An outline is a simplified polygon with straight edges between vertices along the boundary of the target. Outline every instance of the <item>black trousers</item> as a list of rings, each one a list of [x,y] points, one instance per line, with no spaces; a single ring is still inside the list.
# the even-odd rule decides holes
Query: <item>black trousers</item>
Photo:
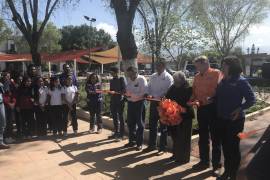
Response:
[[[133,102],[129,101],[128,104],[128,112],[127,117],[128,115],[127,121],[129,132],[129,142],[132,143],[136,141],[137,146],[141,146],[143,143],[143,142],[144,122],[142,116],[144,102],[142,99],[141,101]]]
[[[58,133],[63,133],[61,132],[65,130],[64,129],[65,123],[62,114],[63,116],[63,106],[61,105],[52,105],[54,106],[50,106],[50,115],[52,119],[52,126],[53,132],[55,135],[58,131]]]
[[[228,173],[231,178],[236,178],[236,175],[240,165],[241,155],[239,143],[240,143],[240,139],[237,137],[238,133],[243,131],[245,118],[244,120],[244,118],[233,121],[230,119],[223,119],[219,118],[218,120],[219,122],[217,126],[218,136],[220,137],[224,156],[224,164],[225,172]]]
[[[22,133],[22,122],[21,113],[16,110],[15,111],[15,116],[16,126],[17,132],[16,132],[18,137],[21,137]]]
[[[42,136],[47,134],[47,126],[48,112],[45,108],[43,109],[40,107],[39,106],[36,110],[35,117],[36,115],[37,129],[37,134]]]
[[[73,130],[73,131],[77,131],[78,129],[78,124],[76,110],[76,104],[74,104],[72,105],[72,109],[71,111],[67,105],[63,105],[64,112],[63,114],[64,124],[65,122],[64,127],[64,132],[67,132],[68,120],[68,114],[70,111],[71,115],[71,120],[72,120],[71,122]]]
[[[203,106],[199,108],[198,109],[197,113],[197,117],[199,128],[199,148],[200,158],[202,162],[209,163],[209,158],[210,144],[209,140],[211,136],[212,146],[212,166],[216,166],[220,164],[221,156],[221,143],[215,127],[215,124],[217,120],[216,113],[216,108],[214,104],[208,104],[210,105]]]
[[[12,109],[6,106],[5,105],[6,119],[6,127],[4,135],[5,138],[12,137],[13,135],[13,124],[15,117],[15,109]]]
[[[20,109],[20,113],[22,120],[22,132],[24,136],[30,136],[34,135],[35,126],[35,122],[33,109]]]
[[[153,147],[155,147],[157,143],[157,138],[158,126],[159,116],[157,108],[159,104],[158,102],[151,102],[150,107],[149,127],[150,132],[149,133],[149,141],[148,146]],[[166,125],[160,124],[160,132],[161,134],[159,146],[160,150],[165,150],[165,147],[167,143],[167,129]]]
[[[93,129],[95,124],[97,124],[98,128],[98,129],[102,129],[103,128],[101,114],[102,106],[102,102],[98,102],[94,103],[90,103],[88,104],[89,108],[90,116],[90,129]]]
[[[248,165],[246,169],[246,173],[247,177],[248,180],[266,180],[270,179],[270,170],[269,166],[270,158],[270,137],[268,134],[268,136],[265,140],[262,146],[259,150],[255,155],[251,161]]]
[[[53,129],[52,124],[53,116],[52,118],[53,115],[51,113],[51,106],[47,105],[46,104],[45,109],[47,113],[47,129],[51,132]]]
[[[115,134],[119,134],[121,136],[125,135],[124,134],[124,118],[123,116],[124,104],[125,106],[124,101],[111,101],[110,104],[110,108],[113,120],[114,126],[114,130]],[[119,125],[120,123],[120,127],[119,129]]]
[[[181,164],[188,163],[190,160],[191,144],[192,126],[192,119],[188,118],[187,119],[183,119],[182,123],[176,126],[169,126],[168,129],[171,135],[173,142],[173,148],[172,153],[173,151],[173,156],[175,157],[176,161],[180,162]]]

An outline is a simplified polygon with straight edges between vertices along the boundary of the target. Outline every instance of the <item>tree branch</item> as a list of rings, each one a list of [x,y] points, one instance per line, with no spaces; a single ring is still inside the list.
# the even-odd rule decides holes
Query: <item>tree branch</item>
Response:
[[[30,22],[29,23],[29,18],[27,9],[26,0],[22,0],[23,10],[24,19],[27,27],[28,32],[29,31],[31,31],[31,27],[32,29]]]

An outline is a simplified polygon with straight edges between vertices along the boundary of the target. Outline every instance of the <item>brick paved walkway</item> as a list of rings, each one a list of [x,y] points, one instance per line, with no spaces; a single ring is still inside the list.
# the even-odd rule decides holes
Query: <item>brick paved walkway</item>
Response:
[[[22,142],[12,145],[10,150],[0,150],[0,179],[3,180],[40,180],[63,179],[67,180],[72,179],[120,179],[127,180],[162,179],[166,180],[185,179],[214,179],[210,173],[210,169],[200,172],[194,172],[190,169],[192,165],[198,161],[197,158],[192,157],[190,163],[186,165],[180,166],[168,160],[171,154],[167,153],[161,156],[157,156],[156,152],[144,154],[133,149],[125,149],[121,147],[128,141],[116,142],[106,139],[111,132],[105,129],[101,135],[87,133],[88,123],[79,120],[80,133],[76,137],[71,135],[65,140],[60,139],[56,140],[51,137],[44,139],[33,139],[32,141]]]

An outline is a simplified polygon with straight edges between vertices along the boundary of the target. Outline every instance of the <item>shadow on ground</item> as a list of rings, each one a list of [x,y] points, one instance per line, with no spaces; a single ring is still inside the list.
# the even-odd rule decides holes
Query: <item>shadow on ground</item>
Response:
[[[67,166],[79,162],[90,168],[80,173],[83,175],[88,175],[97,173],[101,173],[111,178],[115,179],[132,180],[132,179],[141,180],[147,179],[151,177],[163,175],[164,177],[155,179],[174,179],[182,179],[187,176],[196,172],[190,168],[181,172],[175,173],[176,174],[171,173],[164,175],[164,173],[173,169],[179,165],[177,163],[173,162],[168,158],[161,157],[160,159],[156,158],[158,160],[147,163],[139,163],[140,161],[157,156],[156,152],[148,153],[134,151],[136,150],[132,148],[115,147],[117,148],[106,149],[95,152],[88,150],[91,146],[91,148],[116,142],[109,140],[101,140],[83,143],[79,144],[75,143],[68,144],[63,146],[58,143],[60,149],[54,150],[47,152],[50,154],[58,153],[59,152],[63,152],[71,158],[71,160],[65,161],[59,164],[61,166]],[[204,179],[211,176],[211,173],[207,171],[200,174],[187,179]],[[75,151],[84,151],[76,155],[73,155]]]

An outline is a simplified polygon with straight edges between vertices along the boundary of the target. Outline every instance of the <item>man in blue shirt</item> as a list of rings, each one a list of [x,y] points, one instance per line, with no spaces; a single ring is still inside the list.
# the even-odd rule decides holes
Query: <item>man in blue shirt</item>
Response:
[[[67,78],[67,77],[71,75],[72,77],[72,84],[77,87],[78,87],[77,79],[75,74],[71,72],[70,66],[67,64],[63,64],[63,73],[60,75],[59,80],[60,78],[60,84],[63,86],[65,86],[65,81]]]

